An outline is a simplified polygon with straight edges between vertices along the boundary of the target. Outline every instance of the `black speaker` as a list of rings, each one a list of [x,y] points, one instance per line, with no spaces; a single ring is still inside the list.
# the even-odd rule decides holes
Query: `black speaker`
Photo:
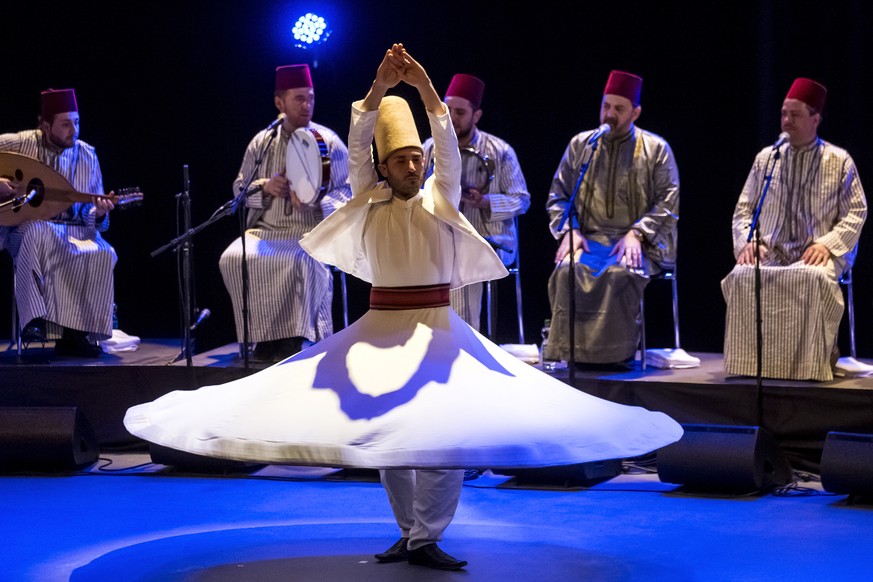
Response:
[[[620,474],[622,470],[622,461],[617,459],[565,465],[541,467],[541,468],[494,468],[493,473],[514,477],[511,481],[500,486],[502,487],[537,488],[559,488],[582,487],[593,485]]]
[[[685,432],[680,440],[657,451],[657,467],[659,478],[662,482],[679,484],[690,490],[708,490],[737,493],[758,491],[777,485],[783,485],[792,481],[792,472],[788,462],[776,443],[767,432],[755,426],[736,426],[687,424],[682,426]]]
[[[218,458],[195,454],[150,443],[149,448],[150,456],[153,463],[171,466],[182,472],[221,474],[241,472],[251,472],[261,468],[265,465]]]
[[[97,460],[99,449],[92,427],[77,407],[0,407],[0,469],[70,470],[93,463]]]
[[[822,487],[827,491],[833,493],[867,496],[873,495],[873,435],[836,432],[828,432],[822,453],[820,474]]]

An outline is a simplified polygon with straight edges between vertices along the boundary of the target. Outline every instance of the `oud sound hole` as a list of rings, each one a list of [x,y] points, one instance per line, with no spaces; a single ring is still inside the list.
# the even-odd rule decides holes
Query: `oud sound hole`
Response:
[[[33,178],[28,184],[26,191],[28,195],[35,190],[37,192],[29,202],[30,206],[37,207],[43,203],[45,194],[45,188],[43,182],[37,178]]]

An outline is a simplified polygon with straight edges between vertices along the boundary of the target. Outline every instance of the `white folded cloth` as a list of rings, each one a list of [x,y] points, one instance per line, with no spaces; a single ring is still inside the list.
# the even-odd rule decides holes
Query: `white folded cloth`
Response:
[[[700,359],[690,355],[681,348],[675,349],[646,349],[647,364],[657,368],[668,369],[679,369],[699,367],[701,363]]]
[[[539,361],[539,349],[537,344],[500,344],[500,347],[517,358],[529,364],[537,364]]]
[[[131,336],[119,329],[113,329],[111,339],[97,341],[104,352],[108,353],[129,352],[136,351],[141,341],[140,337],[136,336]]]
[[[840,357],[834,368],[834,376],[839,377],[851,378],[858,377],[864,377],[873,374],[873,366],[864,363],[852,357]]]

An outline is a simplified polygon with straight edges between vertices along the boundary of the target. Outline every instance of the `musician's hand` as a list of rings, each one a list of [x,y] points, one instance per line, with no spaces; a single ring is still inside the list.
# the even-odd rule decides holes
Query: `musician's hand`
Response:
[[[767,251],[765,244],[756,245],[755,240],[746,244],[740,252],[737,258],[737,265],[751,265],[755,264],[755,247],[759,245],[759,249],[758,253],[760,261],[764,261]]]
[[[96,209],[96,218],[101,219],[115,207],[115,205],[112,198],[95,196],[91,197]],[[108,196],[114,196],[114,191],[111,191]]]
[[[277,198],[288,198],[290,195],[290,186],[288,181],[283,172],[283,173],[274,175],[273,177],[268,180],[263,189],[266,193]]]
[[[462,202],[468,204],[474,208],[481,209],[486,209],[490,208],[490,200],[487,194],[482,194],[479,190],[471,188],[472,189],[462,189]]]
[[[17,182],[14,182],[6,178],[0,178],[0,199],[7,198],[17,195],[17,189],[19,185]]]
[[[574,259],[579,259],[584,252],[589,252],[588,242],[577,228],[572,231],[573,237],[573,255]],[[568,231],[564,236],[559,246],[555,256],[555,263],[558,264],[569,254],[570,248],[569,249],[570,236]]]
[[[633,229],[622,238],[618,241],[611,251],[609,256],[613,256],[617,255],[624,258],[626,266],[633,268],[642,268],[642,247],[640,242],[634,235]]]
[[[804,251],[801,257],[805,265],[818,266],[825,265],[831,257],[829,249],[824,245],[820,243],[814,243],[807,247]]]

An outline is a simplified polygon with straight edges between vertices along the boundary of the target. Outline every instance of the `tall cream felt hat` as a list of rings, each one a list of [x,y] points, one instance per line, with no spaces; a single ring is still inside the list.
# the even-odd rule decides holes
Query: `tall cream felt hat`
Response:
[[[375,126],[374,135],[379,159],[379,163],[383,163],[391,154],[400,149],[408,147],[415,147],[421,150],[422,145],[411,110],[406,100],[398,96],[385,96],[381,101]]]

